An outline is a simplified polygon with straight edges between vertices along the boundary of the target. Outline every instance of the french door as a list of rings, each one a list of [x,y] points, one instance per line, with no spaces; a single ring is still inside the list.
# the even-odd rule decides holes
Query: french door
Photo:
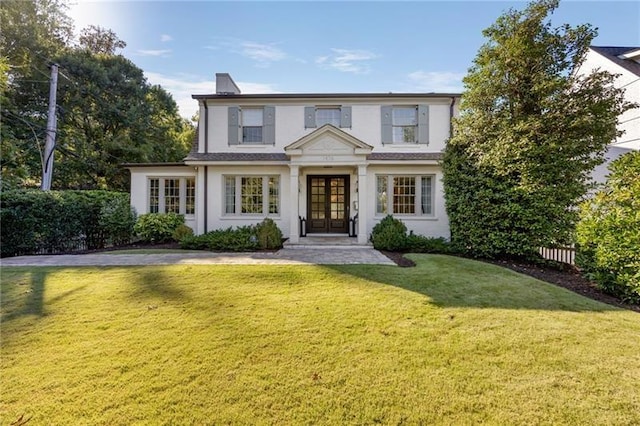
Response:
[[[307,177],[307,208],[308,216],[306,233],[348,233],[349,208],[349,175],[330,176],[322,175],[311,175]]]

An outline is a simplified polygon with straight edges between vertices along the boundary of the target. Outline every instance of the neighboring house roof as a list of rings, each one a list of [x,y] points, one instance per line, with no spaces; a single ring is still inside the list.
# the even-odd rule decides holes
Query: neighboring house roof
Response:
[[[640,47],[615,47],[595,46],[591,46],[592,50],[600,54],[621,67],[640,77],[640,64],[632,59],[624,58],[619,57],[623,55],[640,49]]]

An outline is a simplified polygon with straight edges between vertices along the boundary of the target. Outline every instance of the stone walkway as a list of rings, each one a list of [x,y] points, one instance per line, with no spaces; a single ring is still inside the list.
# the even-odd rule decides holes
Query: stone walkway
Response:
[[[325,247],[315,248],[285,248],[275,252],[227,253],[198,252],[144,254],[119,254],[115,251],[102,253],[70,255],[45,255],[23,256],[1,259],[0,266],[130,266],[153,265],[194,264],[372,264],[395,265],[395,263],[378,251],[368,247],[347,248]]]

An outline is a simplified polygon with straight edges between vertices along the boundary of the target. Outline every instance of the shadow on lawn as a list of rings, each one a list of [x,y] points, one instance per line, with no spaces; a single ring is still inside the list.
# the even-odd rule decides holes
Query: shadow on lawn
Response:
[[[473,260],[441,255],[417,255],[415,259],[418,266],[410,268],[401,268],[394,266],[368,265],[334,265],[329,267],[334,270],[373,282],[400,288],[421,294],[427,297],[431,304],[442,307],[457,307],[539,310],[581,312],[599,312],[619,310],[619,308],[589,299],[564,289],[515,272],[505,268]]]
[[[50,272],[46,269],[38,269],[22,273],[22,276],[10,284],[4,285],[2,291],[2,314],[0,318],[0,322],[5,323],[24,316],[33,316],[39,318],[47,315],[44,302],[44,296],[47,277]],[[77,287],[60,294],[47,301],[49,305],[63,300],[77,292],[83,290],[87,285]]]
[[[179,301],[188,299],[186,293],[176,285],[177,277],[173,275],[168,274],[161,268],[149,267],[151,268],[141,268],[135,275],[135,279],[133,283],[134,289],[131,297],[138,298],[158,298],[167,301]]]

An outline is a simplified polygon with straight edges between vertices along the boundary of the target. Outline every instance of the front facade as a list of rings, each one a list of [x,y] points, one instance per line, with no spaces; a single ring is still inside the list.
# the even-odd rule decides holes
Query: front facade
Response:
[[[132,203],[138,213],[174,211],[185,215],[187,224],[198,234],[218,229],[258,223],[266,217],[273,219],[291,244],[301,243],[310,235],[347,235],[357,238],[358,244],[366,244],[373,227],[389,213],[401,219],[414,233],[432,237],[449,238],[449,227],[445,209],[440,162],[445,144],[451,133],[451,120],[457,114],[460,97],[456,94],[315,94],[243,95],[228,74],[216,74],[217,94],[192,96],[199,102],[200,109],[197,140],[192,151],[182,164],[130,165]]]

